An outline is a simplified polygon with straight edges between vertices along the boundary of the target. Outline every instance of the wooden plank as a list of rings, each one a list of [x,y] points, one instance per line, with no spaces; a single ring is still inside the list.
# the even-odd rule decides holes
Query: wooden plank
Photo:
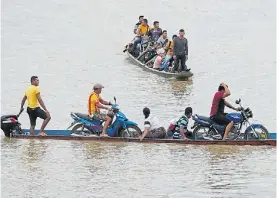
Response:
[[[220,145],[247,145],[260,146],[265,145],[276,146],[276,140],[269,139],[267,140],[261,140],[247,141],[243,140],[235,141],[224,140],[212,141],[200,140],[194,141],[190,140],[186,141],[182,140],[162,139],[145,139],[142,141],[136,138],[129,138],[107,137],[98,137],[92,136],[94,137],[78,136],[26,136],[22,135],[24,136],[15,136],[11,138],[22,139],[42,139],[63,140],[69,140],[90,141],[94,141],[115,142],[129,142],[150,143],[170,143],[183,144],[204,145],[213,145],[211,144]]]

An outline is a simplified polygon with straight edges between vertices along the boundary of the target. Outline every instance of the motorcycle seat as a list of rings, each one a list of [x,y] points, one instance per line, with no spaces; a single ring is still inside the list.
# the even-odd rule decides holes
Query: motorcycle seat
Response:
[[[17,115],[10,114],[12,115],[5,115],[1,116],[1,122],[7,119],[7,118],[11,118],[12,117],[17,118]]]
[[[79,117],[90,121],[93,120],[88,114],[78,113],[74,113]]]
[[[210,119],[210,117],[203,116],[197,115],[197,116],[199,119],[210,123],[212,124],[216,123],[214,121]]]

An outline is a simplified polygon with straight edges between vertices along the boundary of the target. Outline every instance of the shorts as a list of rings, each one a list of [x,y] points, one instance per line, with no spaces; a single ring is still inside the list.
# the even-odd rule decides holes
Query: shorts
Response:
[[[35,127],[36,126],[36,122],[37,118],[38,117],[44,120],[48,117],[47,116],[45,112],[39,107],[33,108],[27,107],[27,112],[29,116],[30,120],[30,122],[31,126]]]
[[[164,127],[160,127],[155,129],[154,129],[150,131],[149,136],[151,138],[165,138],[166,134],[166,131]]]
[[[231,121],[231,120],[227,118],[225,114],[218,113],[218,114],[213,115],[215,116],[211,116],[211,119],[215,122],[220,125],[228,125]]]
[[[100,120],[106,120],[106,116],[110,117],[112,120],[114,116],[114,113],[112,111],[108,111],[107,115],[106,113],[97,112],[93,115],[93,119]]]

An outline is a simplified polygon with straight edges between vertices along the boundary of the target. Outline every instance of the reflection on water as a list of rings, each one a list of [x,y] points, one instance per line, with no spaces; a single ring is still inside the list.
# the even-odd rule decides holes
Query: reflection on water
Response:
[[[191,80],[184,81],[176,80],[172,80],[171,79],[170,84],[172,91],[173,94],[178,100],[179,103],[180,101],[184,96],[184,99],[191,94],[192,84],[193,86],[193,81]]]
[[[25,163],[28,167],[29,166],[37,161],[42,160],[45,155],[46,152],[47,154],[48,144],[46,143],[42,140],[34,140],[30,139],[32,140],[28,140],[28,143],[24,145],[23,149],[22,150],[22,160],[24,165]]]

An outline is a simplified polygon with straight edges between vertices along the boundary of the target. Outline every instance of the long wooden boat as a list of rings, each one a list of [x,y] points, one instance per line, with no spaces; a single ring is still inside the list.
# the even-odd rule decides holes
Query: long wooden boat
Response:
[[[138,60],[127,51],[126,52],[127,54],[132,60],[135,64],[148,71],[164,77],[169,78],[183,79],[187,79],[193,76],[194,74],[191,72],[190,71],[188,72],[172,73],[170,72],[161,71],[151,68],[147,66],[143,63]]]
[[[138,138],[130,138],[110,137],[88,136],[70,136],[71,131],[69,130],[45,130],[45,133],[49,136],[38,136],[39,130],[35,130],[35,134],[34,136],[26,135],[22,135],[14,136],[11,138],[24,139],[42,139],[65,140],[71,140],[94,141],[117,142],[130,142],[153,143],[168,143],[183,144],[206,145],[214,145],[212,144],[221,145],[249,145],[258,146],[265,145],[276,146],[276,133],[270,133],[270,139],[264,140],[253,140],[249,141],[243,140],[224,140],[226,141],[220,140],[213,141],[205,140],[196,140],[198,141],[192,140],[186,141],[182,140],[164,139],[145,139],[141,142]],[[27,129],[23,129],[24,133],[30,131]]]

